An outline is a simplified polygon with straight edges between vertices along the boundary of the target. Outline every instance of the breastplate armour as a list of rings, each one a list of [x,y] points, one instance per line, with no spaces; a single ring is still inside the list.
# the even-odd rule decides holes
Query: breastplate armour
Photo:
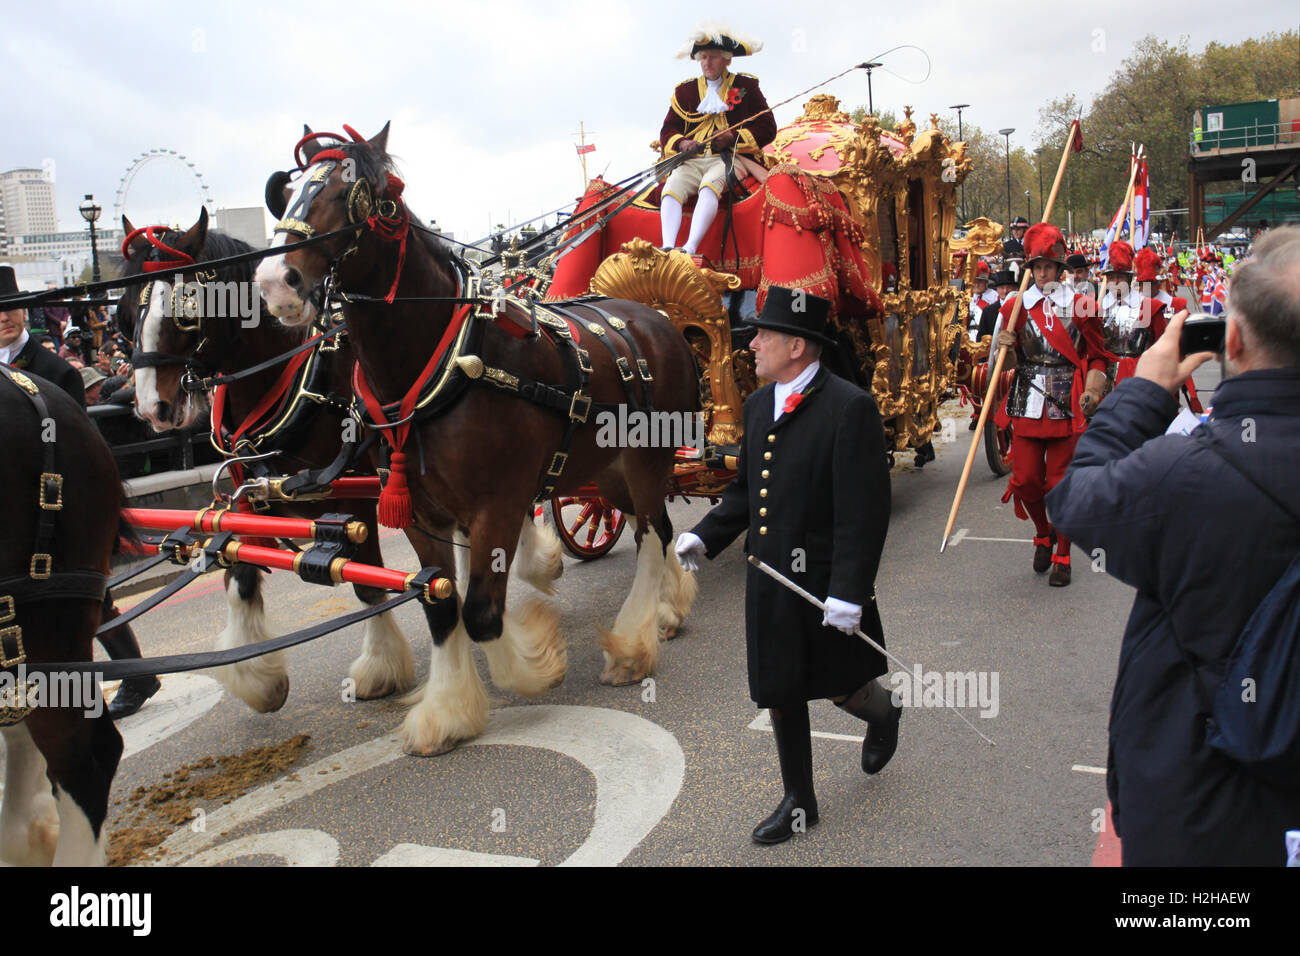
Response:
[[[1142,354],[1151,343],[1152,333],[1149,321],[1144,319],[1141,309],[1121,304],[1110,306],[1103,317],[1103,341],[1107,350],[1119,357],[1136,357]]]
[[[1007,413],[1014,417],[1025,417],[1032,389],[1030,383],[1037,383],[1041,389],[1067,409],[1071,407],[1071,396],[1076,369],[1073,363],[1050,344],[1036,322],[1026,315],[1018,337],[1017,355],[1018,365],[1008,398]],[[1060,407],[1044,399],[1044,415],[1050,419],[1062,419],[1067,417]],[[1082,351],[1082,334],[1076,324],[1069,325],[1069,334],[1077,351]],[[1058,311],[1054,321],[1065,324]]]

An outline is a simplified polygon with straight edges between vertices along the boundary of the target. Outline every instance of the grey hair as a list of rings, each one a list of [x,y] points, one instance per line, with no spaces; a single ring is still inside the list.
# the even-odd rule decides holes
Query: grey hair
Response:
[[[1229,312],[1243,321],[1251,345],[1279,367],[1300,367],[1300,226],[1291,225],[1273,229],[1255,243],[1253,257],[1237,269],[1229,284],[1227,304]]]

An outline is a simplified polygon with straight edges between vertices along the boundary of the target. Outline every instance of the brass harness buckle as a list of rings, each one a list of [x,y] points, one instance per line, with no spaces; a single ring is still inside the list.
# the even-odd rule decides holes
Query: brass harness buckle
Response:
[[[39,507],[43,510],[57,511],[62,509],[63,505],[62,498],[63,476],[56,473],[42,473],[40,478]],[[52,503],[47,500],[47,487],[51,481],[55,486],[55,499]]]
[[[37,580],[45,580],[50,578],[52,565],[52,556],[47,553],[36,553],[32,555],[29,565],[29,574],[32,579]],[[38,571],[38,561],[41,565],[41,569]]]

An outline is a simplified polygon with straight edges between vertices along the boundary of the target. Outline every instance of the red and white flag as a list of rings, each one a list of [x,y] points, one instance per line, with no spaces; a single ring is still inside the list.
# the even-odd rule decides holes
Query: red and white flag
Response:
[[[581,155],[595,151],[596,147],[595,144],[591,144],[579,145],[575,144],[575,148],[578,154]]]

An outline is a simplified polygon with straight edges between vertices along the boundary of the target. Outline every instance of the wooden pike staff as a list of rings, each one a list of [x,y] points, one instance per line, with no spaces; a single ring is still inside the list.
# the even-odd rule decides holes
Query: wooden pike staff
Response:
[[[992,403],[1007,351],[1000,347],[988,380],[988,386],[984,401],[943,535],[940,553],[945,551],[972,468],[974,459]],[[1070,129],[1052,188],[1042,212],[1042,223],[1049,220],[1064,174],[1070,153],[1082,150],[1082,138],[1079,120],[1075,120]],[[1031,277],[1031,271],[1027,264],[1023,270],[1018,294],[1005,330],[1014,332],[1021,314],[1023,297]]]
[[[1124,199],[1121,205],[1120,209],[1128,209],[1131,202],[1135,201],[1135,184],[1136,176],[1144,151],[1144,144],[1139,144],[1134,156],[1129,180]],[[1097,302],[1100,307],[1108,282],[1108,275],[1103,273],[1098,289]],[[1135,217],[1129,219],[1130,225],[1129,241],[1132,242],[1134,225],[1136,221]],[[1115,239],[1119,238],[1120,233],[1118,230]]]

